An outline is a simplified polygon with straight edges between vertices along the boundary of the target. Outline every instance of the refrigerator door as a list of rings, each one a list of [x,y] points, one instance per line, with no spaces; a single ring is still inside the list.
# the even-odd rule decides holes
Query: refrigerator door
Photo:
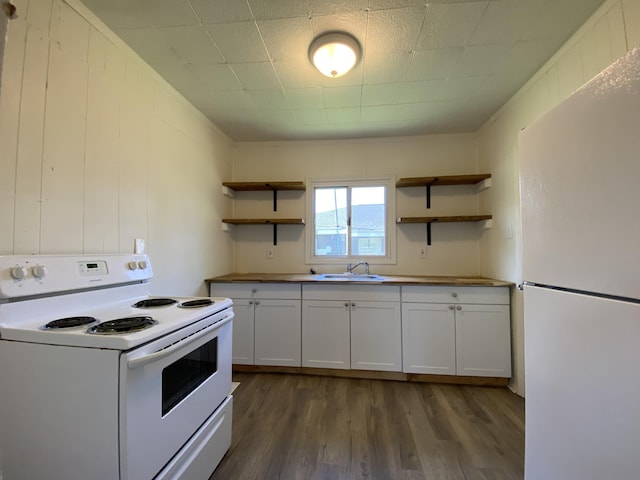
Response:
[[[640,139],[640,49],[636,49],[608,68],[554,109],[521,132],[519,142],[523,243],[523,279],[530,282],[631,298],[640,298]]]
[[[637,378],[640,361],[640,304],[624,302],[534,287],[524,286],[526,389],[526,429],[525,480],[590,480],[639,478],[640,456],[638,452],[638,436],[640,432],[640,383]]]

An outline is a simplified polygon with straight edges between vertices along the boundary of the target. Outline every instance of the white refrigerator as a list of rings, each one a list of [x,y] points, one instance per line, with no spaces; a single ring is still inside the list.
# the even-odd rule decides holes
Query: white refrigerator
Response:
[[[627,480],[640,478],[640,49],[636,49],[612,65],[543,117],[522,131],[519,138],[521,203],[522,207],[526,413],[525,480]]]

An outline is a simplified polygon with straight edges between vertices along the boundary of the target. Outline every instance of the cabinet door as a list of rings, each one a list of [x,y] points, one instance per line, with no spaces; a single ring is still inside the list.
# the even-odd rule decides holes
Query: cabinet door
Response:
[[[300,300],[255,300],[255,365],[301,366],[301,304]]]
[[[505,305],[458,305],[456,309],[456,359],[458,375],[504,377],[511,377],[511,349],[510,316],[509,307]]]
[[[456,355],[455,344],[456,340],[455,323],[455,311],[453,305],[416,303],[403,303],[402,308],[403,367],[403,371],[409,373],[449,375],[456,375]]]
[[[360,301],[351,303],[351,369],[393,371],[402,371],[401,325],[400,302],[371,302]]]
[[[254,308],[253,301],[245,299],[232,299],[234,312],[233,329],[232,362],[235,364],[241,364],[254,365]]]
[[[350,369],[350,337],[349,314],[349,302],[341,301],[303,301],[302,306],[302,366],[309,367],[343,369]]]

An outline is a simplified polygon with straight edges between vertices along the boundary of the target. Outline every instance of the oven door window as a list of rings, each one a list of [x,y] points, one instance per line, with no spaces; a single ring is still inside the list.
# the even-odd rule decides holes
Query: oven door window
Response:
[[[174,407],[184,399],[200,385],[210,377],[217,372],[218,366],[217,354],[218,346],[218,339],[217,337],[189,353],[170,365],[164,368],[162,374],[162,415],[165,416]]]

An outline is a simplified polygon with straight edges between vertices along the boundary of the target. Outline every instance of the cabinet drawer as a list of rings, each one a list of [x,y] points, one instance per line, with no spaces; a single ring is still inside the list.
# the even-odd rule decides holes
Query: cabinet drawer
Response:
[[[364,301],[368,300],[373,301],[400,301],[400,287],[391,285],[348,285],[335,283],[337,284],[304,284],[302,287],[303,299],[308,300],[360,300]]]
[[[212,283],[210,289],[211,296],[235,298],[270,299],[301,299],[301,285],[297,283],[253,283],[235,282],[233,283]]]
[[[434,303],[479,304],[508,305],[510,303],[509,292],[509,287],[503,287],[459,286],[451,285],[453,286],[402,286],[402,302]]]

